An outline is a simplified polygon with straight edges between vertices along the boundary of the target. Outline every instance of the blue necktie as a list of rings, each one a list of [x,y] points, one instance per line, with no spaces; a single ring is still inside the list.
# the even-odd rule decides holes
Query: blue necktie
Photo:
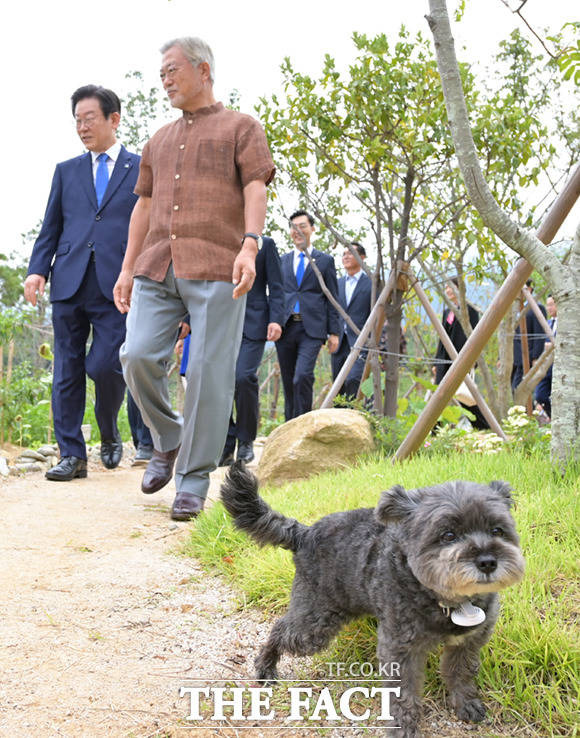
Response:
[[[106,153],[101,153],[97,158],[98,163],[95,182],[95,188],[98,206],[100,206],[108,184],[109,178],[109,174],[107,162],[109,158]]]
[[[296,273],[296,279],[298,287],[300,287],[303,277],[305,269],[305,255],[302,251],[299,255],[299,262]],[[297,300],[294,307],[294,312],[299,314],[300,310],[300,305],[298,300]]]

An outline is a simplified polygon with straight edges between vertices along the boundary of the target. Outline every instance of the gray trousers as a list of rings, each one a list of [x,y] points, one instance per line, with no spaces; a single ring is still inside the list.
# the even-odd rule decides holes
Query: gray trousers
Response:
[[[155,450],[171,451],[181,444],[175,467],[176,491],[186,491],[205,498],[209,487],[209,475],[216,467],[225,442],[234,393],[236,360],[241,342],[246,298],[232,299],[233,284],[227,282],[177,279],[170,264],[165,280],[161,283],[137,276],[134,281],[125,342],[121,348],[120,355],[125,380],[151,432]],[[170,401],[167,372],[172,359],[179,323],[189,312],[191,335],[183,418],[174,411]]]

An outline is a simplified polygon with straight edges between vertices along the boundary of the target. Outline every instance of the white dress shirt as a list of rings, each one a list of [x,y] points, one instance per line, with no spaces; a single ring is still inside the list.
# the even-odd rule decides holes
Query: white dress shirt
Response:
[[[97,152],[91,151],[93,174],[93,181],[96,182],[96,176],[98,164],[97,158],[101,153],[105,153],[108,155],[107,166],[110,180],[116,161],[120,153],[121,146],[121,142],[116,142],[105,152]]]
[[[345,287],[345,293],[346,305],[349,306],[355,289],[362,274],[364,270],[360,269],[355,274],[351,275],[346,274]]]
[[[298,249],[294,246],[293,265],[293,270],[295,275],[296,275],[298,267],[300,260],[300,254],[304,252],[304,269],[308,266],[309,262],[308,258],[305,252]],[[306,250],[311,257],[312,254],[313,246],[309,246]]]

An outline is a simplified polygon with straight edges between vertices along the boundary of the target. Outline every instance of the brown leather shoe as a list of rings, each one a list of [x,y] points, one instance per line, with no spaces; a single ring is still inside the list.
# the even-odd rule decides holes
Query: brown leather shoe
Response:
[[[144,473],[141,485],[142,492],[146,494],[151,494],[156,492],[163,488],[171,479],[173,475],[173,467],[180,448],[179,446],[171,451],[163,452],[153,449],[153,454]]]
[[[197,516],[203,510],[205,499],[189,492],[178,492],[175,499],[172,507],[171,516],[172,520],[186,521]]]

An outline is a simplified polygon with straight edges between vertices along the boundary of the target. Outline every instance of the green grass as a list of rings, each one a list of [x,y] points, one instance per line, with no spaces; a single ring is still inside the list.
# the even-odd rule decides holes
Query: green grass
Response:
[[[485,482],[501,478],[513,484],[516,503],[514,512],[526,562],[525,580],[502,593],[502,611],[493,636],[483,652],[480,683],[495,720],[513,726],[513,733],[527,729],[527,734],[545,736],[578,736],[577,718],[580,651],[578,642],[579,588],[579,503],[580,479],[572,473],[562,480],[553,472],[548,458],[508,452],[490,455],[458,454],[419,456],[401,465],[392,465],[387,459],[373,458],[350,470],[324,474],[306,481],[260,491],[274,508],[307,524],[332,511],[375,505],[381,491],[395,483],[411,488],[459,478]],[[235,530],[220,503],[200,518],[186,546],[186,553],[200,559],[207,566],[224,574],[241,592],[246,602],[264,609],[269,615],[283,611],[287,604],[294,572],[291,554],[278,548],[257,548],[244,533]],[[356,662],[374,661],[376,641],[373,619],[363,619],[348,625],[325,653],[317,657],[318,665],[329,661]],[[439,697],[442,692],[434,658],[430,660],[426,693]]]

